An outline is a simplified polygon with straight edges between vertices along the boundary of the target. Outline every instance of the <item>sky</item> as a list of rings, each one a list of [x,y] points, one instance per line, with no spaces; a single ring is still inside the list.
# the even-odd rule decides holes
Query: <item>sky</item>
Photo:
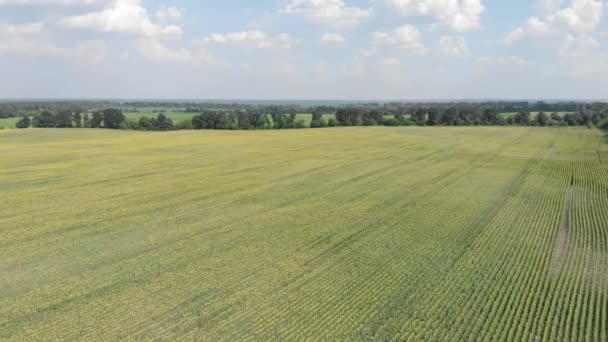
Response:
[[[608,99],[608,26],[604,17],[608,3],[597,0],[221,0],[0,0],[0,99],[34,98],[57,99],[206,99],[427,100],[489,99]]]

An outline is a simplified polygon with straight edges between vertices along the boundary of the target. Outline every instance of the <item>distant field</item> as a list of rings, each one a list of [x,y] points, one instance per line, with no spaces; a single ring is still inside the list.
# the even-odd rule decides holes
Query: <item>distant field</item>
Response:
[[[16,124],[20,119],[21,118],[0,118],[0,129],[6,129],[15,128]]]
[[[192,120],[192,116],[197,115],[197,113],[173,112],[164,112],[165,115],[173,120],[174,124],[184,121]],[[156,118],[159,113],[155,112],[127,112],[124,113],[127,120],[132,121],[138,121],[142,117],[148,117],[152,118],[152,117]]]
[[[500,113],[499,116],[501,116],[504,118],[506,118],[517,115],[520,112],[512,112],[508,113]],[[562,117],[563,117],[567,114],[571,114],[573,112],[556,112]],[[532,118],[536,118],[539,112],[530,112],[531,119]],[[550,116],[553,112],[551,111],[547,111],[546,114]]]
[[[368,127],[360,128],[254,131],[180,131],[167,133],[80,129],[0,130],[0,341],[176,340],[193,341],[282,340],[537,341],[608,341],[608,148],[601,131],[576,128],[553,129],[480,127],[425,128],[411,127]]]

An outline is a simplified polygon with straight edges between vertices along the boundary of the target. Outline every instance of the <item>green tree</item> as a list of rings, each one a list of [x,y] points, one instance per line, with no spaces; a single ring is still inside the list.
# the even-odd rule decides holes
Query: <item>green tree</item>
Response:
[[[102,125],[104,118],[103,114],[99,111],[96,111],[92,113],[92,117],[90,121],[90,127],[93,128],[100,128]]]
[[[55,127],[55,116],[52,112],[48,111],[44,111],[34,117],[33,121],[33,125],[34,127],[45,128]]]
[[[111,108],[103,110],[103,120],[105,128],[116,129],[120,128],[122,123],[124,123],[126,119],[123,113],[120,109],[115,109]]]
[[[73,121],[75,125],[75,127],[82,127],[82,114],[78,111],[73,113]]]
[[[549,123],[549,117],[543,112],[539,112],[536,118],[536,122],[537,122],[539,126],[547,126]]]
[[[155,118],[152,118],[144,116],[139,118],[139,122],[138,120],[140,129],[144,130],[149,131],[157,130],[157,126],[158,126]]]
[[[31,126],[31,120],[29,116],[27,115],[23,115],[23,116],[16,124],[16,128],[21,128],[19,129],[28,128]]]
[[[89,114],[87,113],[85,113],[83,117],[83,127],[87,128],[91,127],[91,123],[90,121]]]
[[[557,125],[561,125],[563,123],[563,119],[557,112],[553,112],[551,115],[551,119],[553,123],[553,124]]]
[[[162,113],[158,114],[158,115],[156,120],[158,129],[162,131],[167,131],[175,129],[173,124],[172,119],[168,118],[165,114]]]
[[[269,115],[264,114],[262,115],[260,115],[256,123],[256,128],[261,129],[268,129],[272,128],[272,124],[268,116]]]
[[[73,120],[73,113],[69,111],[62,111],[60,112],[55,114],[55,127],[60,128],[69,128],[73,127],[72,118]]]
[[[530,112],[524,111],[517,113],[514,119],[516,124],[523,126],[529,126],[530,124]]]

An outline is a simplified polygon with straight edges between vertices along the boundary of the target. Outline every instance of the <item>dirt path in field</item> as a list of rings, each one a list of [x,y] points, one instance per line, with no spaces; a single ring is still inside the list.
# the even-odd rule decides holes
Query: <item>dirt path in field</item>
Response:
[[[559,273],[561,266],[563,257],[566,251],[567,244],[569,231],[570,227],[570,215],[572,203],[573,190],[574,186],[574,176],[572,176],[570,184],[565,197],[563,214],[559,232],[554,251],[550,275],[552,279]]]

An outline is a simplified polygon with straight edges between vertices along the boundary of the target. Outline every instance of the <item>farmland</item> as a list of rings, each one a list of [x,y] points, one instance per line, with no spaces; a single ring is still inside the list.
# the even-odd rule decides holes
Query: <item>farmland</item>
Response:
[[[243,340],[308,340],[563,341],[607,341],[608,337],[608,143],[601,130],[577,128],[479,127],[345,127],[306,130],[238,131],[179,131],[160,133],[91,129],[0,130],[0,340]]]
[[[21,119],[17,117],[15,118],[0,118],[0,129],[6,129],[15,128],[16,124]]]

